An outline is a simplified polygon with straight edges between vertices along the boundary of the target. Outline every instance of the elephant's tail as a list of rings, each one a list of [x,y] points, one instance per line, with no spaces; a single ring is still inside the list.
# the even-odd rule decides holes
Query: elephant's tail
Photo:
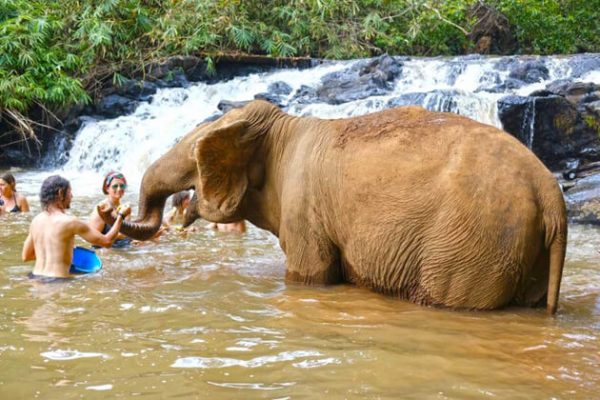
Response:
[[[546,224],[546,246],[549,250],[550,259],[546,309],[548,314],[552,315],[556,313],[558,302],[562,275],[566,251],[567,239],[567,231],[566,212],[559,214],[558,218]]]

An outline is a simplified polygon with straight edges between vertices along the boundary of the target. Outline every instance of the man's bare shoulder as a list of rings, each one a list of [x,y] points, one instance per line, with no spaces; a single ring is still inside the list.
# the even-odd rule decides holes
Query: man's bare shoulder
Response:
[[[63,213],[49,213],[45,211],[35,216],[32,221],[32,226],[45,225],[49,224],[56,225],[74,225],[79,221],[77,217]]]

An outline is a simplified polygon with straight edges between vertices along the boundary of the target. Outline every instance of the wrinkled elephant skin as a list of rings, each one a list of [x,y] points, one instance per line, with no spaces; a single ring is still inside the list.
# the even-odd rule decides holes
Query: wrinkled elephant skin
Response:
[[[147,170],[140,191],[140,220],[124,224],[123,232],[135,238],[146,239],[158,229],[166,197],[182,189],[196,188],[195,215],[217,223],[246,219],[278,236],[286,257],[286,280],[311,284],[349,282],[421,304],[466,309],[494,309],[512,305],[531,306],[546,305],[549,314],[556,311],[566,245],[567,226],[564,199],[555,178],[529,150],[505,132],[458,115],[432,112],[418,107],[402,107],[349,119],[327,120],[290,116],[265,101],[254,101],[192,131]]]

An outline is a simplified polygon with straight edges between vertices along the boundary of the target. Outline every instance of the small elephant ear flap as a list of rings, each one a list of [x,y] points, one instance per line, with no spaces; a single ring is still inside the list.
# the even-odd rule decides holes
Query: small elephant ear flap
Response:
[[[247,166],[256,147],[257,137],[248,131],[249,123],[245,120],[241,120],[213,130],[197,140],[194,151],[198,170],[200,199],[202,207],[215,218],[227,218],[236,212],[245,194],[248,185]]]

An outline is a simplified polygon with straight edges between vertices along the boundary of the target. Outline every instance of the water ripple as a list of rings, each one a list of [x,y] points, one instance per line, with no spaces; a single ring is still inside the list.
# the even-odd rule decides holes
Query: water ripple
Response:
[[[250,360],[243,360],[231,358],[213,357],[186,357],[177,359],[171,366],[175,368],[194,368],[205,369],[226,368],[234,366],[238,366],[246,368],[257,368],[269,364],[287,361],[292,361],[299,358],[318,356],[323,355],[319,352],[315,351],[293,351],[289,352],[284,352],[271,356],[263,356],[254,358]]]
[[[114,387],[113,386],[112,384],[103,384],[105,385],[100,385],[90,386],[86,387],[86,390],[99,391],[105,391],[110,390]]]
[[[44,357],[51,360],[60,361],[72,360],[84,358],[94,358],[98,357],[107,358],[109,357],[105,354],[101,353],[89,352],[80,352],[76,350],[53,350],[55,351],[44,352],[40,355]]]
[[[239,389],[262,390],[277,390],[292,386],[296,384],[296,382],[288,382],[276,383],[269,385],[262,383],[220,383],[209,381],[207,383],[214,386],[226,388]]]

